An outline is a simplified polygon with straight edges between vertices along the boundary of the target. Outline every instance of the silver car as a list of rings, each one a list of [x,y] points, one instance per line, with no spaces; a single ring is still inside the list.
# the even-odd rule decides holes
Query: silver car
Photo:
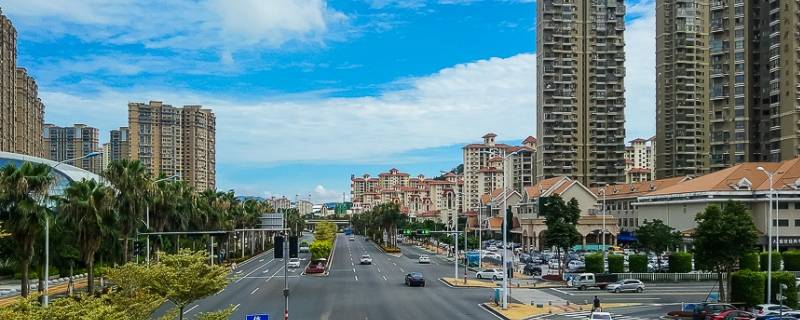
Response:
[[[634,279],[624,279],[626,280],[621,280],[611,284],[607,285],[606,289],[612,292],[619,293],[625,291],[639,292],[643,292],[646,286],[640,280]]]

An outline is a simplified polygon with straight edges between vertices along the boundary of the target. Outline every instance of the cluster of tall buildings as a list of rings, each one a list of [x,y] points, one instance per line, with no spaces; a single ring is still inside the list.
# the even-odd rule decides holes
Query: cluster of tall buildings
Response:
[[[16,30],[9,19],[0,13],[0,150],[59,161],[70,160],[69,164],[99,174],[111,161],[125,159],[139,160],[155,175],[177,176],[200,190],[215,188],[215,115],[211,110],[194,105],[178,108],[156,101],[146,103],[128,103],[128,126],[110,132],[109,142],[100,145],[100,130],[85,124],[75,124],[70,127],[44,123],[44,104],[38,96],[37,82],[24,69],[16,65]],[[74,160],[90,153],[102,153],[103,157],[94,157]]]

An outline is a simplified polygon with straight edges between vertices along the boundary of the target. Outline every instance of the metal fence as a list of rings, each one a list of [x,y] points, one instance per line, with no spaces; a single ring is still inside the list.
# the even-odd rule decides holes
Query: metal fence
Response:
[[[718,281],[717,273],[616,273],[619,279],[637,279],[646,282],[670,282],[693,281]],[[723,280],[727,279],[724,273],[722,275]]]

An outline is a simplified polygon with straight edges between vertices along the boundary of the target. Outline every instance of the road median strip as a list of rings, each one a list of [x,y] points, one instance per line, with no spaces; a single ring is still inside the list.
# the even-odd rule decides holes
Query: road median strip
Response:
[[[578,311],[586,311],[591,310],[591,305],[575,304],[554,305],[544,304],[531,305],[519,303],[508,303],[508,308],[504,310],[501,306],[491,302],[481,304],[482,307],[493,314],[503,319],[512,320],[534,319],[546,315],[555,315]],[[636,303],[604,303],[602,306],[604,311],[611,309],[617,308],[637,306],[642,304]]]

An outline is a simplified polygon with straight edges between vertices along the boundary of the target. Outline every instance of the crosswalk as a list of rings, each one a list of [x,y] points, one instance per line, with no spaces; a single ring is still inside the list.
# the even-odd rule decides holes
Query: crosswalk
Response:
[[[591,313],[591,311],[577,311],[575,312],[571,312],[558,314],[558,317],[570,318],[571,319],[587,319]],[[612,319],[617,320],[643,320],[646,318],[642,318],[612,313],[611,314]]]

